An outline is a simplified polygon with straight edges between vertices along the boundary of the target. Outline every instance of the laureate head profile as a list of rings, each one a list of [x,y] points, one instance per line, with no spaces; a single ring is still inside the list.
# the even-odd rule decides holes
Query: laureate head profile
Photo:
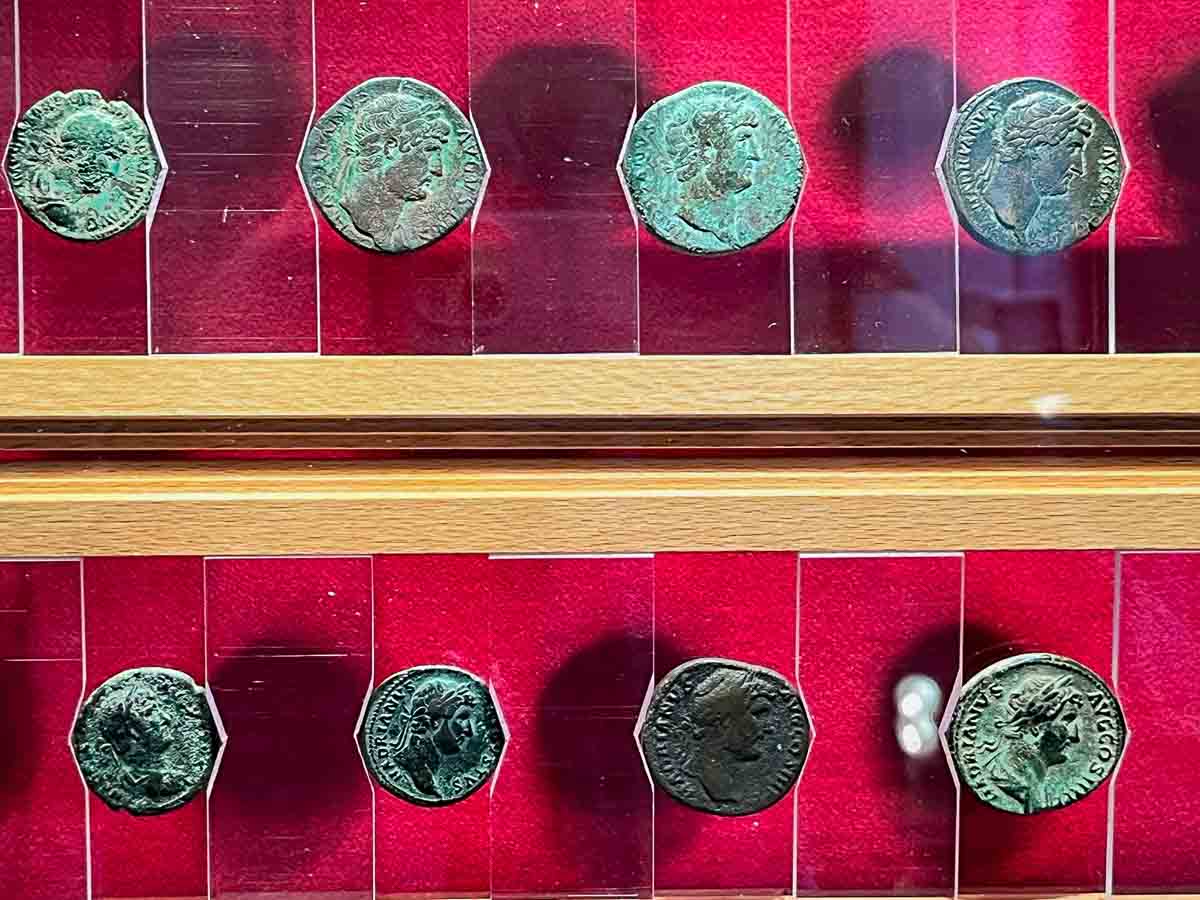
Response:
[[[414,691],[408,703],[396,749],[396,762],[408,775],[415,787],[430,798],[445,799],[437,777],[446,758],[460,754],[475,735],[479,723],[475,722],[478,701],[470,685],[449,683],[439,680],[427,680]]]

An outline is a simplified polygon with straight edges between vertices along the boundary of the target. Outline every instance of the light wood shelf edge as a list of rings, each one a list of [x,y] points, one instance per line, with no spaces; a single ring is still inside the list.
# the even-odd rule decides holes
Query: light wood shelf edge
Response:
[[[806,552],[948,551],[967,549],[1184,548],[1200,545],[1200,459],[1060,460],[1052,462],[928,459],[797,462],[753,460],[608,462],[434,461],[419,463],[38,464],[0,467],[0,556],[139,554],[282,554],[396,552],[632,552],[686,550],[792,550]]]
[[[1039,355],[853,354],[766,357],[544,356],[426,357],[184,356],[148,357],[0,357],[0,420],[33,419],[226,417],[261,418],[352,417],[483,417],[1016,416],[1200,416],[1200,355]]]

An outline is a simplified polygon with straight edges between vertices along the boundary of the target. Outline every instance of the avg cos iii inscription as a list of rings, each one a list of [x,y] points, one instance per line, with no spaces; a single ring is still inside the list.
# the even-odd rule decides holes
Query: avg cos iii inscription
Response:
[[[789,791],[801,773],[810,745],[811,729],[806,710],[796,690],[782,675],[767,669],[727,659],[703,658],[686,662],[668,673],[655,689],[638,736],[654,782],[679,802],[704,812],[727,816],[748,815],[773,805]]]
[[[465,670],[442,666],[420,666],[397,672],[383,681],[371,696],[358,737],[368,769],[379,784],[394,795],[417,805],[440,806],[463,800],[485,784],[497,767],[505,740],[498,713],[486,684]]]
[[[949,729],[950,749],[961,780],[981,802],[1010,813],[1031,814],[1067,806],[1095,790],[1114,770],[1124,748],[1127,730],[1120,704],[1101,678],[1080,663],[1050,653],[1013,656],[981,671],[965,684]]]
[[[317,121],[306,141],[299,166],[307,189],[327,220],[345,239],[361,247],[389,254],[419,249],[448,234],[473,210],[483,183],[486,166],[472,125],[448,97],[432,86],[410,77],[376,77],[358,85],[333,104]]]
[[[1098,109],[1062,85],[1038,78],[1020,78],[991,85],[968,100],[955,122],[942,162],[942,172],[960,222],[975,239],[997,250],[1020,255],[1038,255],[1060,251],[1092,234],[1113,210],[1124,176],[1124,160],[1116,133]]]

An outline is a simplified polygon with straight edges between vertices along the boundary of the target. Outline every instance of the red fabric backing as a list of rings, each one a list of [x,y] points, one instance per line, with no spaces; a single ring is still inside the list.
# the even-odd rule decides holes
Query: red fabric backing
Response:
[[[492,676],[511,737],[492,786],[492,884],[494,892],[555,896],[567,893],[643,893],[650,887],[652,794],[633,737],[637,715],[651,676],[652,559],[646,558],[567,558],[495,559],[490,562],[489,588]]]
[[[617,158],[634,103],[633,3],[627,0],[602,5],[578,0],[473,0],[471,7],[471,107],[492,169],[474,235],[474,346],[476,352],[632,352],[637,346],[636,250],[632,217],[616,173]]]
[[[1200,754],[1200,676],[1194,642],[1200,630],[1200,605],[1195,601],[1200,584],[1200,553],[1137,554],[1122,553],[1117,686],[1130,731],[1128,748],[1116,778],[1113,862],[1113,891],[1143,893],[1194,891],[1200,883],[1200,774],[1196,762]]]
[[[1105,678],[1111,676],[1115,558],[1113,551],[967,552],[965,574],[963,683],[987,665],[1017,653],[1047,651],[1072,657]],[[993,810],[963,790],[960,802],[960,890],[969,893],[1011,889],[1041,889],[1080,892],[1104,889],[1108,790],[1103,787],[1069,807],[1029,818]]]
[[[644,230],[639,228],[640,347],[646,353],[790,353],[788,227],[787,223],[752,250],[716,257],[699,257],[676,251]],[[783,1],[732,0],[698,5],[688,0],[662,0],[637,5],[638,114],[657,100],[702,80],[734,80],[761,92],[786,112],[788,102],[787,35],[787,4]]]
[[[815,739],[798,793],[797,850],[797,885],[800,892],[915,893],[953,893],[955,863],[956,791],[941,745],[925,760],[907,757],[892,737],[897,710],[892,696],[896,683],[907,674],[924,674],[938,683],[944,700],[948,699],[958,672],[962,562],[961,556],[804,558],[800,560],[799,680],[815,726]]]
[[[0,562],[0,717],[0,894],[25,900],[57,900],[86,896],[85,792],[67,740],[83,688],[80,566],[76,561],[54,562]]]
[[[769,668],[795,683],[796,647],[797,560],[794,553],[668,553],[655,556],[655,683],[679,664],[696,657],[723,657]],[[659,789],[655,789],[655,888],[659,891],[690,890],[791,890],[793,871],[793,840],[794,790],[768,808],[754,815],[725,818],[702,813],[682,805]]]
[[[15,200],[9,189],[6,177],[0,177],[0,353],[18,352],[20,336],[20,300],[17,275],[18,249],[17,237],[18,219]],[[16,90],[14,13],[13,4],[6,4],[0,11],[0,134],[9,135],[14,123]]]
[[[416,252],[395,255],[369,252],[342,239],[318,211],[321,264],[321,300],[322,352],[328,354],[469,354],[471,346],[470,226],[466,221],[436,244]],[[322,114],[349,89],[373,76],[410,76],[436,86],[466,113],[468,103],[467,0],[436,4],[366,4],[353,0],[316,0],[317,116]]]
[[[485,556],[379,556],[374,560],[375,636],[374,684],[378,685],[394,673],[415,665],[448,665],[462,668],[486,680],[489,675],[489,610],[486,602],[489,563]],[[375,796],[376,887],[379,894],[447,894],[457,897],[487,897],[490,881],[490,782],[466,800],[443,807],[425,808],[403,801],[373,784]]]
[[[1108,336],[1107,275],[1108,225],[1064,252],[1036,257],[1021,257],[990,250],[961,231],[960,283],[961,349],[965,352],[1106,352]],[[959,4],[957,43],[959,73],[975,91],[992,83],[1019,76],[1038,76],[1061,82],[1108,114],[1107,0],[966,0]],[[960,105],[970,94],[959,93]]]
[[[1133,169],[1126,182],[1117,219],[1116,316],[1118,351],[1193,351],[1200,348],[1200,316],[1196,313],[1194,286],[1200,273],[1200,145],[1200,66],[1195,49],[1200,39],[1200,6],[1190,0],[1160,0],[1154,3],[1118,2],[1116,25],[1116,117]]]
[[[147,349],[145,241],[145,223],[115,237],[95,242],[75,242],[56,235],[21,212],[23,224],[25,351],[32,354],[142,354]],[[21,112],[52,91],[87,87],[101,92],[107,100],[122,99],[143,114],[142,81],[141,3],[137,0],[97,0],[84,4],[21,0],[19,7]]]
[[[155,353],[316,351],[315,227],[294,167],[312,108],[311,0],[274,0],[268,12],[227,4],[155,3],[147,4],[148,106],[170,168],[151,233],[153,344]]]
[[[84,560],[84,621],[86,633],[86,695],[115,674],[138,665],[169,667],[188,673],[199,685],[204,683],[204,612],[203,561],[197,557],[95,558]],[[163,816],[137,817],[111,809],[90,791],[92,892],[95,898],[194,897],[206,895],[208,855],[205,795],[198,795],[187,806]]]
[[[371,891],[371,788],[354,739],[355,724],[370,683],[371,629],[371,560],[366,557],[340,558],[210,559],[206,563],[209,684],[230,737],[210,799],[213,896],[253,893],[299,893],[344,892],[339,896],[369,898]]]

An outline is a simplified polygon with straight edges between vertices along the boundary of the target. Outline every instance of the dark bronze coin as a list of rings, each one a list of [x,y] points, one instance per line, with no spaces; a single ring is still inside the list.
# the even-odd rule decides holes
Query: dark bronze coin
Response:
[[[1094,791],[1114,770],[1126,742],[1126,726],[1120,704],[1100,676],[1074,660],[1046,653],[1013,656],[982,670],[967,682],[956,705],[949,729],[949,745],[961,782],[982,802],[1009,813],[1030,814],[1064,807]]]
[[[461,669],[442,666],[420,666],[397,672],[381,683],[370,698],[359,736],[367,767],[379,784],[395,796],[419,805],[438,806],[458,802],[483,786],[496,769],[505,741],[499,715],[487,686],[479,678]]]
[[[811,727],[802,699],[787,679],[775,671],[727,659],[705,658],[688,661],[669,672],[655,689],[638,736],[654,783],[680,802],[701,811],[726,816],[748,815],[771,806],[789,791],[801,773],[811,740]]]
[[[208,785],[220,740],[203,690],[186,674],[173,669],[149,667],[124,670],[101,684],[82,704],[71,737],[78,765],[88,787],[111,807],[138,815],[162,814],[183,806]]]

